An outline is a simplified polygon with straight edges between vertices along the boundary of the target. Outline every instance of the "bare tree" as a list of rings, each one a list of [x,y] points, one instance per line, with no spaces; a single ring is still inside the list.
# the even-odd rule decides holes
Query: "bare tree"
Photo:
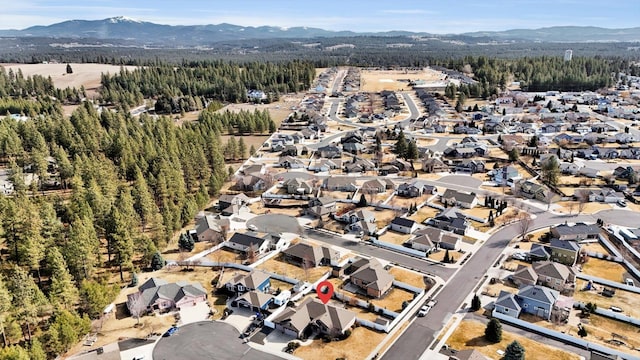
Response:
[[[532,223],[532,219],[530,215],[526,212],[522,212],[519,217],[519,222],[518,222],[520,233],[522,240],[525,240],[525,238],[529,230]]]
[[[569,210],[569,215],[572,215],[574,210],[576,206],[576,202],[570,202],[567,204],[568,212]]]
[[[127,306],[131,314],[137,321],[136,325],[140,325],[140,318],[146,311],[146,307],[141,292],[137,292],[130,295],[127,299]]]
[[[589,197],[588,190],[585,190],[581,189],[583,190],[578,190],[575,192],[575,196],[578,202],[578,214],[582,213],[584,210],[589,200]]]
[[[248,248],[247,251],[247,259],[251,264],[255,262],[257,258],[256,249],[254,244],[252,243],[251,243]]]
[[[375,200],[377,191],[377,189],[373,188],[371,185],[367,184],[367,186],[366,186],[361,189],[361,192],[367,196],[369,200],[369,204],[373,204]]]
[[[550,209],[550,207],[553,203],[555,196],[555,194],[550,190],[545,194],[544,198],[545,202],[547,205],[547,211],[551,210]]]

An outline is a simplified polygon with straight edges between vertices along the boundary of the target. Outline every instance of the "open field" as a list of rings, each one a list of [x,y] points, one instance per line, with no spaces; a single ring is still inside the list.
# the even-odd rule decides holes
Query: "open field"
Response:
[[[87,97],[91,98],[95,96],[99,87],[101,86],[100,82],[102,73],[107,73],[114,74],[120,71],[121,66],[102,64],[89,64],[71,63],[73,74],[66,74],[66,63],[59,64],[1,64],[7,71],[12,70],[16,73],[19,68],[25,76],[40,75],[44,77],[51,77],[56,88],[63,89],[70,87],[74,87],[79,88],[83,85],[87,92]],[[133,70],[137,66],[122,66],[128,70]]]
[[[474,349],[479,351],[489,358],[497,360],[503,357],[496,352],[500,350],[504,351],[509,343],[516,340],[526,349],[526,356],[527,360],[576,360],[581,358],[576,355],[556,348],[550,347],[528,338],[503,331],[502,341],[496,344],[492,344],[485,340],[484,335],[485,325],[479,322],[471,320],[463,320],[446,342],[452,348],[457,350]]]
[[[589,258],[587,262],[582,265],[582,272],[585,274],[598,277],[616,282],[622,282],[624,274],[626,273],[626,269],[621,265],[617,263],[609,261],[593,258]]]
[[[384,90],[412,90],[407,81],[398,81],[402,79],[417,80],[423,80],[429,82],[435,82],[443,79],[445,75],[440,72],[428,69],[421,70],[414,71],[396,70],[362,70],[361,73],[360,87],[362,91],[369,92],[378,92]]]
[[[385,333],[379,333],[361,326],[353,329],[351,336],[344,340],[325,343],[321,339],[313,340],[310,345],[302,346],[295,351],[294,355],[305,360],[321,360],[341,358],[350,359],[365,359],[374,348],[378,344],[383,340],[386,335]]]
[[[303,268],[287,263],[282,259],[282,255],[279,255],[272,259],[271,259],[260,265],[256,268],[279,274],[285,275],[296,279],[313,283],[328,271],[330,270],[330,267],[324,266],[319,266],[305,270]]]
[[[404,269],[400,267],[394,266],[388,272],[393,275],[397,281],[403,282],[416,287],[423,288],[427,287],[424,280],[424,276],[422,274],[412,271]]]
[[[640,318],[640,295],[618,289],[613,297],[608,298],[597,293],[604,287],[596,284],[598,291],[590,290],[591,291],[580,291],[586,286],[587,282],[583,280],[577,279],[576,284],[576,291],[573,296],[574,300],[586,303],[591,302],[597,304],[599,308],[608,309],[612,306],[616,306],[622,309],[624,314],[628,315],[635,318]]]

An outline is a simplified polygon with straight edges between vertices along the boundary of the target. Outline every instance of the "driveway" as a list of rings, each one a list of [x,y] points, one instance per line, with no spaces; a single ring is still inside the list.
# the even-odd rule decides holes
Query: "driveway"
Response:
[[[182,326],[175,334],[169,337],[163,337],[157,344],[153,352],[153,360],[173,360],[177,359],[192,360],[208,359],[225,360],[275,360],[281,358],[270,354],[265,353],[250,347],[241,340],[239,332],[230,325],[220,322],[204,321]]]
[[[208,319],[209,315],[210,309],[207,302],[203,301],[191,307],[184,307],[180,309],[180,320],[182,325],[203,321]]]
[[[247,229],[254,225],[258,232],[274,233],[288,233],[301,234],[302,230],[296,218],[288,215],[278,214],[265,214],[254,217],[247,222]]]

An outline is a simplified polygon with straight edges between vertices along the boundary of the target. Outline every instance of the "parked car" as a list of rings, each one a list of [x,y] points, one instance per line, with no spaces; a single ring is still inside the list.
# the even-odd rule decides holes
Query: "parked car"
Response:
[[[247,229],[248,227],[248,229],[253,231],[257,231],[258,229],[255,225],[251,224],[252,225],[248,225]]]
[[[626,201],[621,199],[622,200],[618,200],[617,203],[620,207],[625,207],[627,206]]]
[[[438,302],[434,300],[431,300],[425,305],[421,307],[417,315],[420,317],[422,317],[426,316],[433,307]]]
[[[166,337],[172,336],[174,333],[178,331],[178,327],[174,326],[173,326],[166,331],[163,336]]]
[[[621,313],[622,311],[622,309],[616,306],[611,306],[610,309],[611,311]]]
[[[523,253],[519,253],[519,252],[511,255],[512,258],[516,260],[520,260],[523,261],[527,258],[526,257]]]
[[[635,286],[633,279],[629,278],[626,278],[625,280],[625,284],[629,286]]]

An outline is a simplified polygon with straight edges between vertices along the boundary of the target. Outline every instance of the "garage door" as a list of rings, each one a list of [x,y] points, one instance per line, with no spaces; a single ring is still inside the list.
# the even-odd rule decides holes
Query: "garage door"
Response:
[[[282,332],[284,332],[284,334],[295,337],[297,337],[297,333],[294,331],[290,329],[282,327],[281,325],[276,324],[276,330]]]

